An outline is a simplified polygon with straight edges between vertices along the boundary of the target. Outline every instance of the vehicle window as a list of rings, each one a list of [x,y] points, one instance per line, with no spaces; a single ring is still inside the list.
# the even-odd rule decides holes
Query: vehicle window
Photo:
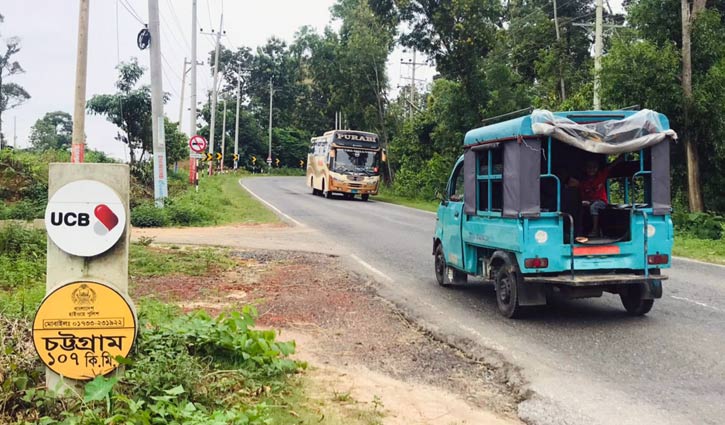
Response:
[[[463,201],[464,197],[464,181],[463,162],[456,168],[451,182],[452,186],[449,192],[449,197],[451,201],[458,202]]]
[[[498,212],[502,211],[503,199],[503,183],[502,179],[503,175],[503,149],[500,145],[498,148],[484,150],[477,153],[478,161],[478,173],[477,178],[478,186],[477,201],[478,211],[482,212],[487,211],[491,211]]]

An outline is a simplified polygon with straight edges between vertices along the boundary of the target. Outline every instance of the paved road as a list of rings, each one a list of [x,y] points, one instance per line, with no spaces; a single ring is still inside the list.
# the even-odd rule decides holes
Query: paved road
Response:
[[[471,340],[520,367],[535,396],[520,405],[520,416],[531,424],[723,424],[725,420],[725,268],[676,259],[664,286],[665,293],[648,316],[633,318],[625,315],[617,296],[606,294],[601,298],[573,301],[558,301],[556,305],[535,311],[524,320],[507,320],[498,315],[491,285],[469,285],[465,288],[447,289],[438,287],[434,280],[431,250],[435,216],[429,213],[382,203],[328,199],[311,195],[302,178],[270,178],[244,179],[243,184],[295,222],[318,231],[318,237],[336,245],[362,267],[375,269],[382,284],[382,295],[400,304],[440,332],[466,340]]]

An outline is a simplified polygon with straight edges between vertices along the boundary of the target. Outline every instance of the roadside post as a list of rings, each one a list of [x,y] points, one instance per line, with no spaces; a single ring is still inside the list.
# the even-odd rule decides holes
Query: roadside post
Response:
[[[189,176],[190,184],[195,185],[195,189],[198,193],[199,174],[198,176],[198,160],[204,157],[203,152],[207,149],[208,144],[205,138],[199,135],[194,135],[189,139],[190,157],[190,167]]]
[[[138,328],[135,307],[128,295],[128,259],[130,234],[129,194],[130,190],[129,167],[124,164],[84,164],[50,163],[48,201],[45,213],[45,223],[48,236],[47,261],[46,296],[37,311],[33,323],[32,336],[34,347],[46,367],[46,384],[48,389],[62,393],[80,390],[82,382],[111,372],[118,368],[117,356],[126,357],[133,346]]]

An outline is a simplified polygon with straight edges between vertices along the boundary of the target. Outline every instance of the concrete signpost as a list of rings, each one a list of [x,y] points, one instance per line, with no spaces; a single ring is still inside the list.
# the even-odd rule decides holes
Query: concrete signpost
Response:
[[[49,172],[49,200],[45,215],[45,222],[48,235],[46,295],[33,320],[33,342],[39,356],[46,366],[46,384],[51,390],[76,388],[76,381],[92,380],[97,375],[108,374],[118,367],[116,356],[127,356],[133,345],[138,327],[134,305],[128,296],[129,204],[129,167],[123,164],[66,164],[52,163]]]

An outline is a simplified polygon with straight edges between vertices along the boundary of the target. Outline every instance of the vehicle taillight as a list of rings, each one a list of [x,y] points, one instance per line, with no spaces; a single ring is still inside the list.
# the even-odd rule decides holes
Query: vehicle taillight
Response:
[[[668,255],[664,254],[657,254],[653,255],[649,255],[647,258],[647,263],[651,265],[666,264],[668,263],[669,259]]]
[[[375,173],[378,173],[379,169],[378,167],[374,167],[373,170]]]
[[[524,264],[526,268],[533,268],[538,269],[547,268],[548,266],[548,259],[546,258],[540,258],[536,257],[538,258],[533,258],[525,259]]]

